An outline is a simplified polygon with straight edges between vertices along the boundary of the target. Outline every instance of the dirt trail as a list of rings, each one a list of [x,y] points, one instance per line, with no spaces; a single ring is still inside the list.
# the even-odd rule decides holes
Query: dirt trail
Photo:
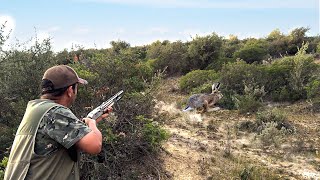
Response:
[[[171,135],[170,139],[162,146],[166,153],[162,153],[162,157],[164,164],[164,168],[169,172],[171,179],[216,179],[212,172],[219,172],[222,174],[228,171],[228,167],[225,167],[224,160],[220,159],[226,152],[230,152],[234,156],[239,156],[244,157],[257,165],[265,167],[274,170],[283,177],[287,179],[320,179],[320,157],[306,154],[299,155],[290,153],[290,150],[286,151],[289,145],[284,144],[280,149],[280,157],[275,157],[272,152],[268,152],[268,150],[263,150],[253,145],[254,138],[254,134],[239,132],[235,132],[235,125],[241,121],[254,120],[254,116],[240,116],[237,112],[221,109],[208,112],[202,115],[191,112],[186,113],[177,108],[176,102],[171,97],[171,102],[166,102],[160,101],[157,106],[159,113],[165,114],[170,118],[166,120],[164,127]],[[309,128],[315,127],[311,124],[308,124]],[[312,123],[317,123],[316,120]]]

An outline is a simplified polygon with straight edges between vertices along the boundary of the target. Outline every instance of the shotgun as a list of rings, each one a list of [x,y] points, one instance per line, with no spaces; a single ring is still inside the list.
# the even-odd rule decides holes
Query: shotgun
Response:
[[[122,95],[124,91],[122,90],[120,91],[106,101],[101,104],[101,105],[97,107],[89,113],[89,114],[85,117],[90,118],[95,120],[103,114],[106,108],[112,106],[115,102],[119,101],[122,97]]]

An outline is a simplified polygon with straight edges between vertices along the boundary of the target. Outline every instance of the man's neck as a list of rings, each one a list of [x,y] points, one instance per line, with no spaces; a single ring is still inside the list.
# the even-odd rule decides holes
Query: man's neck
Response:
[[[54,97],[54,98],[46,96],[47,95],[43,95],[39,98],[42,99],[46,99],[51,100],[58,104],[62,105],[66,107],[68,107],[68,103],[65,98],[61,98],[61,97],[58,98]]]

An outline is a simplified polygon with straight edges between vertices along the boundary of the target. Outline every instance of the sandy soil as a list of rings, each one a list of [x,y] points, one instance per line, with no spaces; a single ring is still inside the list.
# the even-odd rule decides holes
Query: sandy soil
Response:
[[[282,109],[288,113],[288,118],[302,133],[302,140],[295,136],[291,137],[278,148],[262,148],[256,145],[255,137],[255,133],[244,132],[235,130],[236,125],[242,121],[252,121],[255,119],[254,115],[239,115],[236,111],[232,111],[221,109],[211,109],[211,111],[204,114],[197,114],[194,112],[183,112],[177,108],[177,101],[181,101],[184,97],[172,94],[168,101],[158,101],[157,108],[159,114],[165,114],[167,118],[163,126],[171,135],[168,141],[163,144],[164,151],[161,155],[164,165],[164,169],[170,173],[170,179],[216,179],[212,172],[219,172],[222,174],[228,171],[227,167],[219,160],[227,151],[234,156],[240,156],[251,161],[253,166],[261,166],[275,171],[277,175],[285,179],[320,179],[320,156],[319,152],[320,120],[320,114],[305,113],[300,111],[302,105],[288,105]],[[300,139],[301,149],[298,151],[296,146],[293,145]],[[240,177],[229,177],[227,178],[240,179]]]

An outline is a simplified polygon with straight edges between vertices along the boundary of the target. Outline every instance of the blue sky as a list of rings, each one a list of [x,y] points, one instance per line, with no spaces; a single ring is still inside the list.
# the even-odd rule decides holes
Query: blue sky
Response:
[[[69,49],[74,45],[80,45],[86,48],[110,48],[110,41],[121,40],[128,42],[132,46],[149,44],[157,40],[188,41],[197,35],[204,36],[214,32],[227,38],[230,34],[237,35],[240,39],[248,37],[265,37],[274,29],[278,29],[285,34],[298,27],[309,27],[310,29],[307,35],[320,35],[319,14],[319,0],[63,0],[29,0],[25,1],[11,0],[0,0],[0,24],[7,20],[6,31],[13,29],[8,44],[13,43],[18,39],[22,43],[36,36],[40,40],[51,37],[54,51],[60,51],[65,48]]]

